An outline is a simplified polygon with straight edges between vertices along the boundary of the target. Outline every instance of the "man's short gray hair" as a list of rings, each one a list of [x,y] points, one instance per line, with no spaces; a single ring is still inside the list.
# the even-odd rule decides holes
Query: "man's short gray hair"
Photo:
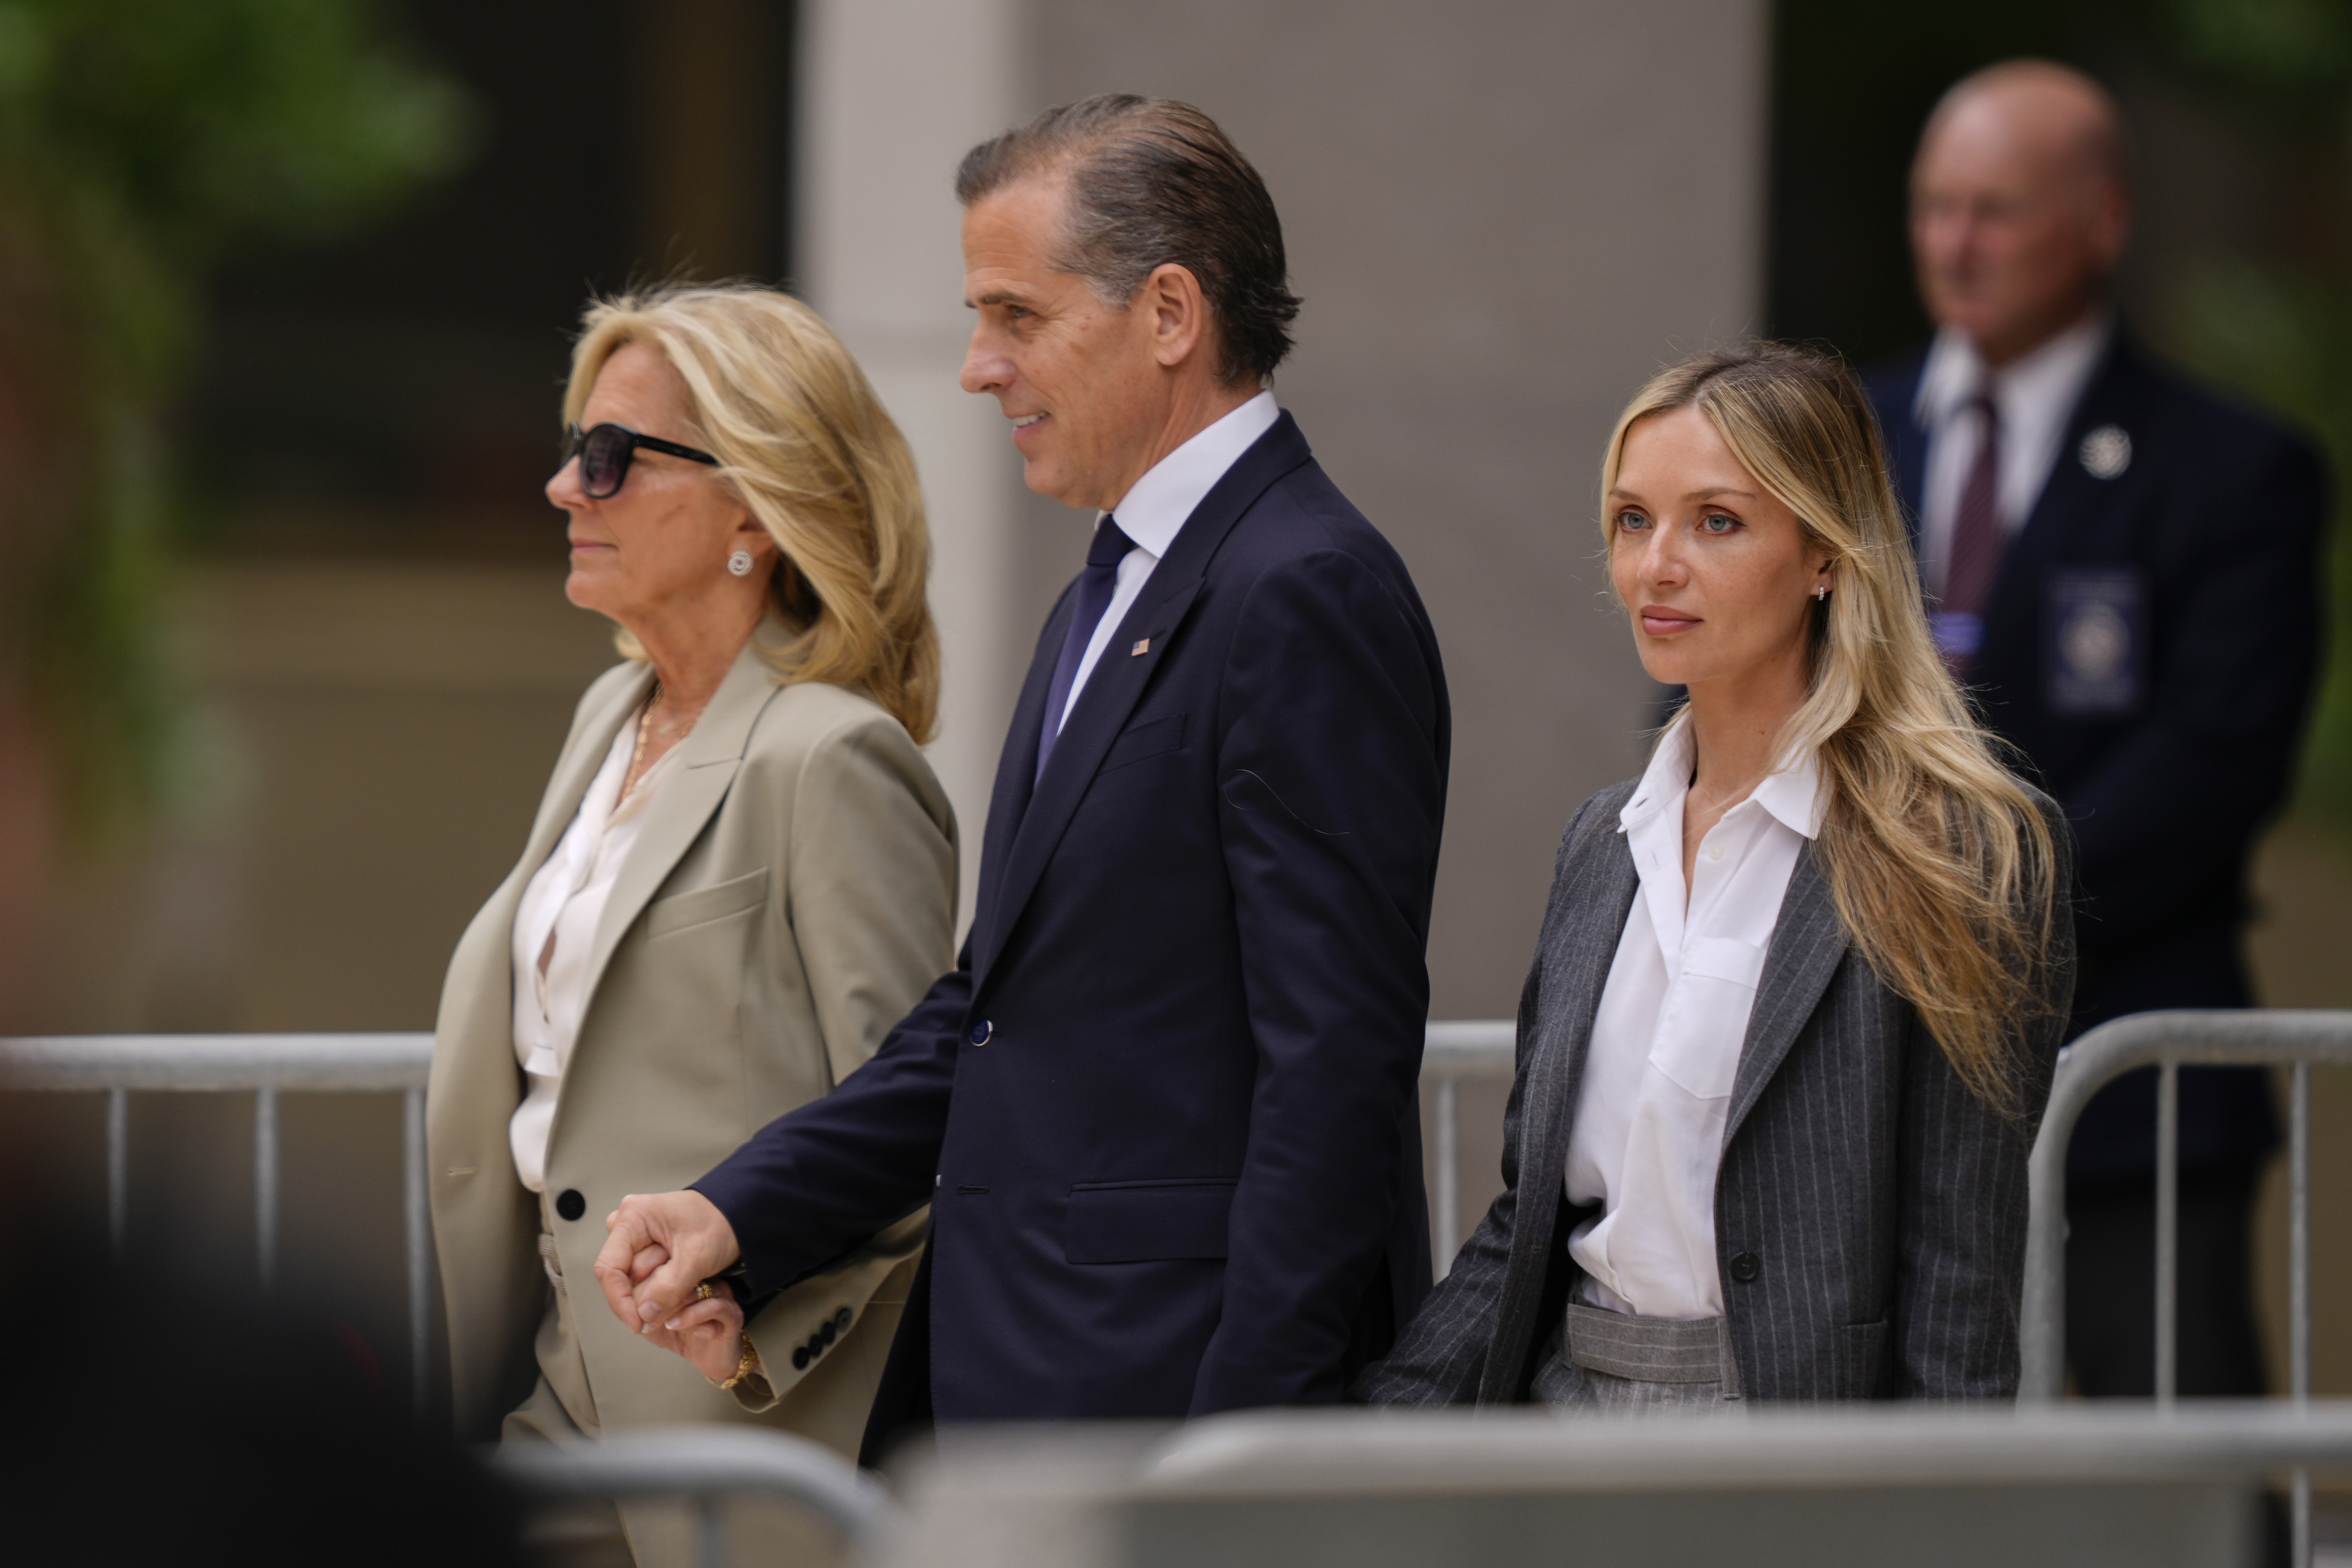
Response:
[[[1288,330],[1301,302],[1287,288],[1286,254],[1277,215],[1258,174],[1209,116],[1183,102],[1113,93],[1059,106],[971,150],[957,173],[956,194],[965,206],[1033,174],[1066,174],[1070,194],[1055,266],[1083,278],[1107,303],[1125,307],[1157,267],[1172,263],[1188,268],[1201,284],[1217,330],[1221,374],[1227,382],[1268,378],[1293,345]]]

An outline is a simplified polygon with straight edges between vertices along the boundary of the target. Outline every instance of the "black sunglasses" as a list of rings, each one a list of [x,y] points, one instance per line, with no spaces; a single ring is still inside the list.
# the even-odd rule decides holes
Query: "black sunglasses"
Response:
[[[567,426],[562,458],[567,464],[576,456],[580,458],[582,488],[591,500],[609,499],[621,489],[636,451],[639,447],[715,467],[720,460],[708,452],[638,433],[614,423],[602,423],[583,432],[576,423]]]

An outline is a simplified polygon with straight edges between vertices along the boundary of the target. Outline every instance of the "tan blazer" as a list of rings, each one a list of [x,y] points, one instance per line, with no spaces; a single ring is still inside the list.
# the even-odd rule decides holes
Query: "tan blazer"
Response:
[[[511,928],[524,888],[562,836],[619,730],[646,697],[651,671],[633,662],[606,672],[583,697],[520,859],[460,939],[445,984],[426,1105],[432,1211],[446,1307],[456,1424],[467,1438],[488,1439],[526,1397],[544,1415],[550,1392],[579,1431],[681,1422],[756,1421],[817,1437],[853,1456],[922,1242],[919,1213],[834,1269],[785,1290],[751,1328],[780,1398],[760,1410],[712,1387],[687,1361],[639,1341],[612,1318],[592,1273],[608,1214],[625,1193],[674,1190],[696,1179],[770,1120],[830,1090],[950,965],[958,858],[951,806],[904,727],[863,695],[824,684],[782,685],[748,645],[686,740],[611,893],[591,953],[588,1001],[550,1133],[543,1198],[517,1180],[507,1130],[526,1087],[511,1043]],[[552,1234],[562,1283],[555,1286],[537,1250],[541,1231]],[[581,1194],[580,1218],[561,1218],[559,1198]],[[823,1346],[797,1370],[793,1352]]]

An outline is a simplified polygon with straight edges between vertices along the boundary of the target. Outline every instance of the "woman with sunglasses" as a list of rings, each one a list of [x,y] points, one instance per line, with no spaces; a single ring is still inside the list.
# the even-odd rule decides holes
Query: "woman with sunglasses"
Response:
[[[764,1125],[854,1071],[951,961],[958,847],[950,804],[918,748],[933,729],[940,658],[925,594],[929,551],[916,474],[906,445],[847,351],[807,307],[781,292],[744,287],[676,287],[596,303],[586,313],[565,398],[568,450],[546,493],[569,516],[570,600],[616,621],[622,662],[585,693],[520,861],[459,941],[444,990],[428,1100],[429,1165],[458,1426],[471,1439],[558,1440],[645,1425],[747,1420],[804,1434],[854,1455],[923,1238],[919,1212],[824,1272],[762,1301],[737,1302],[719,1280],[682,1344],[635,1342],[604,1309],[592,1269],[610,1212],[627,1193],[682,1187]],[[573,1558],[683,1562],[690,1544],[681,1512],[629,1502],[570,1519]]]
[[[2068,1014],[2074,972],[2068,833],[2053,803],[2010,773],[1937,657],[1869,403],[1841,363],[1801,350],[1769,345],[1701,357],[1656,375],[1622,414],[1602,465],[1602,533],[1614,589],[1648,674],[1688,692],[1643,773],[1590,798],[1569,823],[1518,1018],[1517,1070],[1507,1113],[1503,1193],[1390,1355],[1353,1392],[1370,1404],[1543,1404],[1572,1409],[1726,1408],[1727,1402],[2009,1398],[2016,1391],[2029,1153]]]

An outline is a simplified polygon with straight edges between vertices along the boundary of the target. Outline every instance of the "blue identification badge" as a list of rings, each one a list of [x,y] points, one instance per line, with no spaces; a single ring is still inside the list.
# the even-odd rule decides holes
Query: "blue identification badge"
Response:
[[[2129,713],[2139,705],[2144,689],[2147,631],[2144,584],[2140,572],[2129,567],[2074,566],[2055,568],[2045,580],[2044,648],[2045,702],[2054,714],[2084,717],[2114,717]]]

